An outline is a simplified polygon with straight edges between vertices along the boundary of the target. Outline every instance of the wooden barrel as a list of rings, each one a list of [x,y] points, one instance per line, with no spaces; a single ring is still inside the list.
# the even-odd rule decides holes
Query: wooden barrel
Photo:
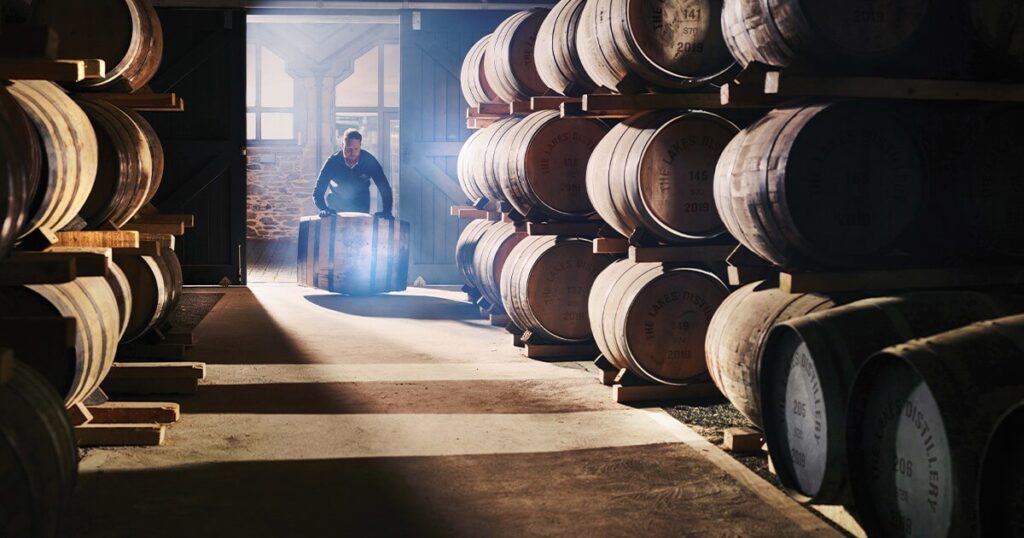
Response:
[[[642,234],[664,242],[677,243],[714,237],[725,233],[725,228],[715,206],[713,187],[715,168],[723,151],[738,131],[733,124],[714,114],[699,112],[652,111],[633,116],[611,129],[594,150],[587,168],[587,193],[597,212],[606,222],[626,237]]]
[[[66,356],[55,356],[31,341],[6,343],[22,361],[38,371],[57,391],[68,406],[81,402],[97,389],[113,363],[120,334],[121,322],[118,301],[105,277],[84,277],[65,284],[39,285],[0,288],[0,315],[31,317],[57,317],[74,318],[76,322],[74,349]],[[55,340],[63,339],[63,335],[52,335]]]
[[[854,70],[875,67],[903,59],[903,54],[917,42],[935,1],[923,0],[852,2],[844,0],[821,0],[813,2],[786,2],[784,7],[760,0],[725,0],[721,24],[729,50],[741,65],[746,66],[755,62],[775,67],[806,66],[833,71]]]
[[[980,320],[995,318],[1021,311],[1024,303],[977,292],[918,292],[897,297],[868,299],[778,324],[769,337],[762,356],[761,396],[765,435],[780,479],[791,495],[801,500],[818,504],[841,504],[849,499],[846,459],[846,422],[847,394],[858,367],[872,354],[886,347],[915,338],[932,335]]]
[[[319,262],[319,230],[319,217],[313,216],[307,216],[300,219],[298,235],[297,272],[297,282],[300,287],[318,287],[317,276],[317,269]]]
[[[486,128],[481,136],[472,147],[472,153],[467,155],[471,160],[469,165],[473,181],[487,200],[494,202],[507,202],[500,184],[497,165],[502,162],[501,157],[507,153],[510,139],[509,131],[517,124],[523,120],[523,116],[512,116],[498,121]]]
[[[504,21],[495,29],[485,55],[485,67],[486,79],[491,85],[495,93],[502,101],[509,102],[527,100],[531,97],[543,95],[549,90],[537,71],[534,59],[535,44],[540,27],[548,11],[544,7],[517,12]]]
[[[763,281],[744,286],[730,295],[719,308],[710,324],[705,345],[705,350],[710,376],[718,388],[734,406],[758,427],[762,427],[761,374],[763,367],[761,356],[770,330],[777,323],[808,314],[832,308],[841,302],[841,298],[819,294],[789,294],[779,289],[777,281]]]
[[[94,185],[98,163],[98,148],[96,134],[87,116],[77,104],[69,98],[59,86],[47,81],[14,81],[9,89],[32,121],[41,140],[43,172],[30,212],[31,216],[21,230],[21,238],[40,227],[53,231],[60,230],[73,220],[85,203]]]
[[[594,255],[592,241],[575,238],[557,238],[553,236],[531,236],[521,241],[508,256],[501,274],[500,292],[505,310],[516,325],[534,335],[555,343],[579,343],[591,340],[592,336],[587,309],[590,291],[595,279],[613,260],[608,256]]]
[[[1024,400],[1004,414],[999,420],[986,444],[981,464],[981,472],[979,493],[981,536],[1024,536],[1024,463],[1024,451],[1019,450],[1024,442]]]
[[[116,263],[111,263],[109,273],[106,277],[107,282],[114,294],[118,309],[120,322],[118,334],[119,338],[122,337],[127,330],[131,315],[132,309],[132,295],[131,286],[126,275]]]
[[[393,219],[387,219],[360,213],[342,213],[335,216],[320,219],[320,240],[317,276],[319,287],[347,295],[366,295],[405,290],[408,271],[408,241],[409,223]]]
[[[883,103],[847,101],[776,109],[737,136],[723,154],[716,171],[714,188],[716,207],[730,233],[752,252],[784,268],[849,267],[867,265],[889,252],[910,227],[918,211],[926,165],[916,137],[902,125],[907,122]]]
[[[76,89],[85,90],[133,92],[148,84],[158,70],[163,53],[163,35],[159,17],[149,0],[91,0],[85,3],[78,0],[36,0],[33,4],[33,21],[54,28],[59,36],[61,56],[68,58],[98,58],[106,61],[106,77],[101,79],[88,79],[72,84]]]
[[[979,480],[983,451],[1000,418],[1024,400],[1024,315],[979,323],[883,350],[865,362],[853,383],[850,400],[847,447],[850,479],[861,525],[870,536],[979,536],[982,523],[979,511]],[[997,525],[1005,522],[984,522],[986,527]],[[1019,522],[1020,512],[1011,515]]]
[[[708,371],[705,353],[705,338],[714,313],[729,294],[729,289],[717,276],[699,269],[679,267],[669,268],[659,263],[636,263],[629,260],[621,260],[612,264],[597,277],[590,292],[588,309],[591,328],[596,342],[604,357],[618,368],[626,368],[640,377],[656,383],[679,385],[706,377]]]
[[[734,62],[722,36],[721,25],[722,0],[698,0],[682,2],[633,2],[625,0],[588,0],[580,18],[577,39],[582,63],[591,79],[601,86],[620,93],[633,93],[649,87],[667,90],[688,90],[721,80],[733,72]]]
[[[509,255],[516,246],[527,237],[526,232],[517,232],[515,225],[511,223],[497,222],[489,226],[481,237],[473,256],[472,264],[474,276],[478,279],[480,285],[478,289],[486,300],[494,305],[502,305],[501,283],[502,275]]]
[[[67,526],[78,469],[78,450],[73,428],[59,396],[32,368],[15,360],[11,379],[5,383],[0,382],[0,458],[4,470],[0,475],[0,528],[4,536],[17,537],[40,537],[63,536],[68,530]]]
[[[153,160],[148,141],[140,128],[130,116],[117,107],[104,101],[80,97],[75,100],[88,116],[97,136],[98,148],[98,166],[95,183],[79,214],[91,229],[108,222],[120,228],[139,211],[148,198],[153,176]]]
[[[149,148],[152,162],[152,169],[149,188],[142,206],[150,203],[158,191],[163,179],[165,164],[165,156],[161,141],[155,130],[149,122],[140,114],[132,110],[126,109],[122,111],[127,114],[138,127],[141,131]]]
[[[460,186],[470,202],[475,205],[485,198],[486,196],[477,183],[473,172],[474,160],[480,158],[480,150],[477,145],[487,132],[486,128],[473,132],[461,147],[457,161],[457,176]]]
[[[456,264],[464,281],[473,288],[480,290],[482,286],[476,273],[473,261],[483,235],[495,224],[487,220],[474,220],[464,228],[457,242],[456,249]]]
[[[593,213],[594,209],[587,195],[586,178],[587,168],[592,152],[610,129],[601,121],[593,118],[572,117],[561,118],[558,111],[539,111],[528,116],[509,130],[509,150],[497,152],[496,173],[504,196],[519,213],[532,219],[577,220],[586,218]]]
[[[21,228],[29,217],[30,203],[37,188],[41,173],[41,157],[38,137],[29,119],[19,104],[8,91],[6,83],[0,83],[0,259],[4,258],[16,239]]]
[[[135,254],[115,254],[114,261],[124,273],[130,285],[132,301],[132,308],[128,323],[122,337],[122,342],[127,343],[140,338],[166,320],[172,310],[172,304],[180,294],[182,278],[179,265],[173,251],[167,252],[162,251],[160,256],[143,256]]]
[[[486,56],[493,34],[488,34],[475,43],[468,52],[463,62],[460,74],[460,79],[462,94],[470,107],[477,107],[483,103],[499,102],[499,98],[488,81],[485,68]]]
[[[560,0],[551,10],[545,18],[539,30],[535,46],[534,58],[539,76],[548,88],[561,95],[577,96],[597,90],[597,84],[588,76],[580,58],[580,54],[577,48],[577,31],[586,0]]]

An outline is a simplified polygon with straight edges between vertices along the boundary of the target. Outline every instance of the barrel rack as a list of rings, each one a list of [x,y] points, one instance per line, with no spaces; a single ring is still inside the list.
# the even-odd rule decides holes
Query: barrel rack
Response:
[[[80,446],[153,446],[164,444],[166,425],[180,419],[180,405],[172,402],[113,401],[108,395],[151,397],[157,395],[194,394],[205,375],[205,364],[192,362],[120,362],[126,358],[183,360],[185,348],[195,342],[191,334],[167,335],[155,331],[158,341],[151,340],[145,344],[119,346],[117,359],[99,388],[83,402],[67,409]],[[96,231],[59,231],[41,228],[22,239],[13,252],[0,262],[0,286],[69,283],[80,277],[108,276],[114,253],[151,256],[160,254],[161,240],[140,240],[140,234],[163,234],[179,236],[194,225],[194,215],[160,214],[149,205],[121,229],[108,222]],[[46,26],[4,25],[0,34],[0,48],[8,55],[0,58],[0,80],[47,80],[55,82],[78,82],[107,76],[105,62],[98,59],[61,59],[57,57],[57,34]],[[31,339],[48,352],[63,354],[74,348],[76,325],[74,318],[0,317],[0,338]],[[90,97],[140,112],[183,112],[186,104],[175,93],[159,94],[144,88],[134,94],[90,93]],[[0,378],[9,373],[9,356],[0,357]]]

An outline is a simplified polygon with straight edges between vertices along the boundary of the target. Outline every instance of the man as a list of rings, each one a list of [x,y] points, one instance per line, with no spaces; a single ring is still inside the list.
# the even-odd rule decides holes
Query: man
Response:
[[[371,178],[381,195],[383,210],[375,214],[388,219],[393,219],[392,213],[393,195],[390,185],[381,165],[373,155],[361,149],[362,136],[356,129],[347,129],[343,136],[343,150],[329,157],[323,166],[313,192],[313,200],[322,218],[341,212],[370,212],[370,196],[369,185]]]

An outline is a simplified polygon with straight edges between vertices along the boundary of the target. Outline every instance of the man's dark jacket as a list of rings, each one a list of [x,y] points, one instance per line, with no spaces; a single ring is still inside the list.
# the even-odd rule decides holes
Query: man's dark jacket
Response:
[[[383,205],[383,214],[392,215],[393,194],[388,180],[380,163],[372,154],[363,150],[355,167],[349,168],[342,153],[335,153],[325,163],[318,178],[313,194],[313,202],[320,211],[328,209],[338,212],[370,212],[370,197],[369,184],[372,179],[380,193]]]

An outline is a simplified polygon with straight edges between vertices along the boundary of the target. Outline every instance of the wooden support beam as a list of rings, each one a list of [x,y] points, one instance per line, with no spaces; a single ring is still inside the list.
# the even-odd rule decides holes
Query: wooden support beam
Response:
[[[80,426],[91,422],[94,417],[87,407],[81,403],[76,403],[67,409],[67,414],[73,426]]]
[[[29,80],[47,80],[61,82],[78,82],[88,79],[102,78],[106,76],[105,64],[103,60],[56,60],[33,58],[18,58],[0,57],[0,79]]]
[[[594,343],[572,344],[557,344],[535,343],[525,342],[525,348],[524,355],[529,358],[542,359],[569,359],[590,360],[600,353],[598,349]]]
[[[789,293],[816,293],[858,291],[882,291],[912,289],[977,287],[986,287],[1024,284],[1024,267],[963,267],[953,268],[878,270],[839,272],[799,273],[780,272],[780,288]]]
[[[181,222],[161,223],[141,222],[131,221],[123,226],[122,229],[129,230],[134,230],[146,233],[169,234],[177,236],[184,235],[186,226]]]
[[[616,367],[602,354],[594,362],[595,366],[600,370],[597,377],[600,383],[607,386],[612,386],[620,373],[620,369]]]
[[[177,361],[184,360],[185,356],[185,346],[177,344],[163,343],[149,345],[151,344],[128,343],[119,346],[117,352],[118,361],[149,361],[153,360],[166,361]]]
[[[764,437],[761,431],[752,428],[744,427],[734,427],[723,430],[723,449],[737,453],[754,453],[760,451],[764,441]]]
[[[760,281],[774,279],[778,277],[779,273],[778,269],[760,266],[727,266],[728,282],[730,286],[742,286]]]
[[[129,395],[150,395],[195,394],[198,389],[198,382],[205,377],[205,363],[115,363],[102,386],[104,391],[114,394]]]
[[[36,259],[44,256],[53,259],[64,258],[74,260],[76,268],[76,275],[79,277],[108,276],[112,262],[112,249],[101,247],[76,247],[54,246],[41,253],[35,252],[22,252],[13,254],[12,259]]]
[[[502,117],[510,115],[510,103],[481,103],[477,108],[480,116],[493,116]]]
[[[611,254],[615,255],[628,253],[630,247],[626,238],[607,238],[599,237],[594,239],[593,246],[593,250],[594,254]]]
[[[530,101],[514,101],[508,105],[507,113],[511,115],[523,115],[528,114],[532,112],[532,107]]]
[[[195,214],[171,214],[147,213],[138,215],[131,221],[140,224],[176,224],[181,223],[186,229],[195,227]]]
[[[569,222],[562,222],[542,223],[530,222],[526,224],[526,230],[529,236],[546,236],[555,235],[559,236],[594,237],[605,227],[605,222],[598,220],[589,220],[591,221]]]
[[[724,262],[733,251],[736,245],[713,245],[709,246],[699,245],[689,246],[641,247],[629,246],[629,259],[636,263],[658,262],[667,263],[707,263]]]
[[[159,446],[164,444],[166,429],[164,425],[154,424],[88,424],[75,427],[75,433],[80,447],[119,446]]]
[[[119,248],[113,249],[115,255],[130,256],[143,256],[156,257],[161,255],[162,251],[162,244],[157,241],[139,241],[139,248]]]
[[[13,256],[0,264],[0,286],[13,286],[33,284],[59,284],[73,281],[77,276],[77,269],[75,260],[66,258],[28,259],[23,257],[19,260],[15,260]]]
[[[665,401],[702,399],[721,395],[716,386],[710,382],[701,382],[683,385],[668,385],[654,384],[637,377],[627,370],[623,369],[613,385],[612,399],[618,403],[660,402]]]
[[[6,57],[31,58],[55,60],[57,58],[59,41],[57,34],[52,28],[46,26],[22,24],[5,24],[0,27],[0,55]]]
[[[109,93],[93,93],[86,96],[90,99],[102,100],[121,108],[131,109],[140,112],[184,112],[185,108],[184,100],[180,98],[174,93],[135,93],[131,94]]]
[[[551,96],[537,96],[530,99],[530,111],[555,110],[560,110],[560,105],[563,103],[580,103],[582,102],[581,98],[577,97]]]
[[[87,410],[93,416],[91,424],[157,423],[166,424],[177,422],[180,417],[180,404],[170,402],[107,402],[100,405],[88,406]]]
[[[64,231],[57,232],[58,246],[63,247],[94,247],[117,248],[139,248],[140,233],[136,231]]]

